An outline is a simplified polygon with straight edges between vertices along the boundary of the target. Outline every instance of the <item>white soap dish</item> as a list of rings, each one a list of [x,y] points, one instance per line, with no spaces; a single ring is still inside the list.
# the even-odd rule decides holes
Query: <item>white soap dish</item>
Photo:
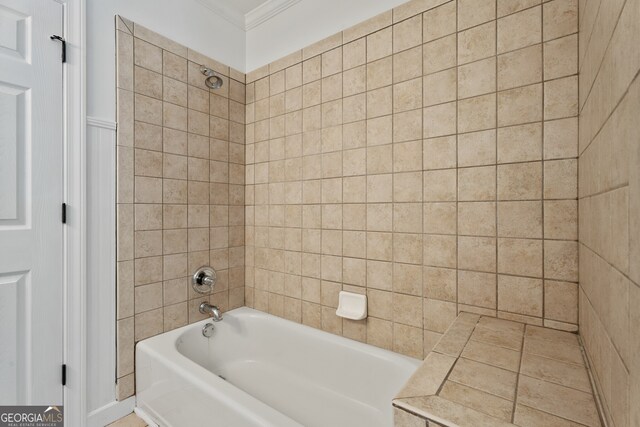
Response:
[[[359,294],[342,291],[339,294],[339,304],[336,313],[337,316],[353,320],[361,320],[367,318],[367,299],[366,295]]]

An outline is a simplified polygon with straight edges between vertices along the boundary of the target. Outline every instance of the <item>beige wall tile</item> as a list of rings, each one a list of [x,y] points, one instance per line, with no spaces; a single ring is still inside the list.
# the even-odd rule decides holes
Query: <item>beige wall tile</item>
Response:
[[[399,52],[416,46],[422,43],[422,15],[417,15],[398,23],[393,26],[393,52]]]
[[[491,22],[459,32],[458,35],[458,64],[462,64],[486,58],[495,55],[496,51],[496,27],[495,22]]]
[[[460,0],[458,3],[458,29],[461,30],[481,24],[495,19],[496,8],[494,0],[483,0],[479,1],[467,0]]]
[[[498,275],[498,309],[510,312],[532,316],[541,317],[543,308],[543,287],[542,280],[536,279],[503,275]]]
[[[427,11],[423,15],[423,40],[425,43],[456,32],[457,21],[456,10],[456,3],[449,2]]]
[[[456,200],[456,169],[443,169],[445,170],[424,171],[424,201],[427,202],[450,201]]]
[[[187,70],[187,61],[185,58],[167,51],[163,51],[163,68],[162,72],[165,76],[182,81],[183,82],[187,82],[188,77]]]
[[[458,169],[458,199],[462,201],[478,201],[495,200],[496,196],[496,168],[491,165],[486,167],[475,167]]]
[[[372,62],[376,60],[392,54],[393,48],[393,34],[392,27],[388,27],[367,36],[367,62]]]
[[[395,113],[410,110],[421,108],[423,104],[422,92],[423,82],[419,79],[413,79],[393,86],[393,112]]]
[[[578,69],[577,67],[578,63],[577,57],[578,53],[577,45],[579,37],[575,34],[549,41],[544,43],[544,71],[545,79],[551,79],[568,76],[577,73]]]
[[[457,36],[455,34],[423,44],[423,71],[425,75],[455,66],[457,61],[456,50]],[[471,46],[467,46],[465,49],[465,56],[471,57]],[[470,40],[465,39],[466,44],[471,44]],[[489,44],[487,41],[485,44]]]
[[[514,13],[518,11],[541,3],[541,0],[497,0],[497,8],[498,16],[502,16]]]
[[[161,308],[159,309],[153,310],[142,313],[135,316],[135,339],[138,341],[158,334],[163,331],[163,312]]]
[[[578,81],[577,76],[573,76],[547,82],[545,84],[545,98],[544,115],[546,120],[568,117],[577,115],[578,111],[577,102],[577,87]]]
[[[367,343],[387,349],[391,349],[393,345],[393,323],[389,321],[378,319],[372,317],[367,319]]]
[[[457,214],[457,208],[455,202],[447,202],[443,203],[425,203],[423,208],[424,216],[424,221],[423,230],[425,233],[436,234],[456,234]]]
[[[542,234],[543,215],[542,210],[542,203],[538,201],[518,201],[514,202],[498,202],[498,236],[503,237],[541,238]],[[545,226],[547,225],[545,216]],[[545,232],[545,236],[550,237]]]
[[[415,78],[422,77],[422,70],[423,52],[422,45],[408,50],[394,54],[392,58],[393,82],[396,83]]]
[[[575,239],[576,216],[559,209],[577,204],[546,171],[563,173],[556,161],[571,161],[577,154],[577,119],[567,100],[575,98],[575,31],[547,39],[542,55],[542,28],[563,28],[563,17],[544,22],[540,1],[425,2],[414,1],[250,73],[245,88],[243,75],[206,97],[194,52],[191,61],[159,48],[159,62],[151,50],[138,58],[141,74],[164,73],[162,93],[139,84],[140,94],[129,110],[139,118],[135,130],[131,119],[130,145],[144,151],[139,160],[139,183],[153,192],[133,194],[134,156],[131,152],[131,200],[150,208],[130,215],[131,239],[122,243],[134,256],[134,228],[139,233],[138,250],[154,247],[143,240],[160,230],[166,256],[136,259],[137,287],[163,282],[161,312],[159,332],[199,319],[195,302],[186,302],[186,278],[194,264],[212,262],[220,271],[222,291],[212,300],[227,309],[245,303],[285,318],[418,357],[431,348],[460,305],[461,310],[480,311],[542,324],[542,291],[548,304],[571,305],[571,294],[554,283],[570,283],[564,261],[542,258],[542,246]],[[364,323],[344,322],[335,316],[335,296],[338,289],[370,293],[370,318]],[[548,315],[545,321],[562,329],[576,323],[572,316]],[[535,292],[514,293],[512,283],[529,280],[536,283]],[[143,157],[149,152],[162,153],[159,170]],[[508,264],[504,294],[502,299],[497,275]],[[541,286],[543,263],[549,289]],[[156,278],[150,270],[154,262],[162,274]],[[566,260],[570,257],[566,248],[555,248]],[[406,313],[397,308],[412,300]],[[118,142],[127,145],[126,131]],[[565,171],[569,181],[576,168]],[[212,60],[212,66],[232,71]],[[158,94],[166,103],[153,102]]]
[[[136,148],[147,149],[157,151],[162,151],[162,127],[141,122],[135,122],[134,127],[135,133],[134,145]]]
[[[476,166],[494,164],[496,163],[496,130],[491,130],[481,131],[458,135],[458,163],[460,167],[469,166]]]
[[[458,280],[458,299],[459,303],[475,306],[495,309],[497,302],[497,294],[496,275],[492,274],[460,270]]]
[[[134,92],[155,98],[161,99],[163,94],[163,86],[162,75],[138,66],[136,66],[134,70]]]
[[[532,46],[504,54],[498,57],[498,89],[503,90],[535,83],[542,81],[542,44],[537,44]]]
[[[498,127],[507,126],[538,121],[542,120],[542,85],[535,84],[514,89],[499,92],[497,97],[498,109]]]
[[[561,200],[553,201],[549,200],[544,202],[544,234],[546,238],[555,239],[577,240],[578,236],[578,203],[574,200]]]
[[[133,65],[134,59],[133,42],[133,38],[129,32],[125,31],[116,31],[117,53],[117,74],[116,78],[117,82],[117,87],[131,91],[133,91]]]
[[[498,189],[498,200],[524,200],[539,199],[542,195],[542,162],[530,162],[525,163],[502,165],[498,166],[498,179],[497,183]]]
[[[542,277],[543,272],[542,269],[543,245],[541,240],[500,238],[498,241],[498,272],[501,273],[535,277]]]
[[[496,272],[496,239],[485,237],[472,237],[460,236],[458,239],[458,267],[463,269],[487,272]]]
[[[116,199],[118,203],[132,203],[134,199],[134,150],[129,147],[118,146],[116,150],[117,158],[117,168],[116,172],[117,176],[117,180]]]
[[[456,270],[450,269],[431,267],[423,267],[423,294],[425,297],[448,301],[455,301],[456,297]]]
[[[496,124],[496,98],[495,93],[476,97],[458,101],[458,132],[469,132],[495,128]]]
[[[545,122],[544,126],[545,130],[544,135],[544,158],[547,159],[577,157],[578,135],[578,121],[576,117]]]
[[[473,236],[496,236],[496,202],[460,202],[458,205],[458,234]]]
[[[544,173],[545,177],[544,194],[545,199],[569,199],[577,197],[577,161],[573,159],[567,160],[549,161],[544,163]]]
[[[136,37],[134,39],[134,62],[135,64],[150,70],[160,73],[162,72],[162,50],[156,46]]]
[[[542,42],[542,11],[541,7],[536,7],[524,10],[497,20],[497,49],[498,53],[503,53],[538,43]]]
[[[423,345],[422,341],[423,335],[423,328],[415,327],[398,323],[393,323],[393,351],[415,358],[423,358]]]
[[[577,32],[578,28],[578,4],[577,0],[555,0],[544,5],[543,12],[543,31],[544,41],[549,40]]]
[[[498,129],[497,136],[498,150],[497,148],[498,163],[505,163],[541,160],[541,150],[543,129],[541,123],[534,123],[523,125],[506,127]]]
[[[422,125],[423,114],[421,110],[416,110],[408,111],[396,114],[393,117],[393,142],[399,142],[415,140],[420,138],[423,132]]]
[[[425,234],[423,238],[423,261],[425,265],[436,267],[441,267],[456,268],[456,262],[457,241],[455,236],[431,235]]]
[[[426,139],[423,142],[423,166],[424,170],[443,169],[453,168],[457,166],[456,140],[456,136],[449,136],[445,137]]]
[[[120,265],[118,277],[119,316],[135,314],[135,335],[131,339],[131,349],[135,341],[199,320],[202,316],[196,313],[198,300],[187,303],[187,274],[198,266],[212,263],[218,270],[220,291],[213,300],[224,310],[241,305],[244,300],[244,215],[233,214],[230,221],[228,203],[244,205],[245,159],[244,154],[245,90],[243,82],[231,81],[222,90],[210,95],[202,83],[199,64],[205,62],[226,76],[230,68],[192,52],[191,57],[198,62],[187,62],[187,49],[161,36],[139,27],[132,41],[134,56],[130,65],[132,88],[138,95],[120,92],[118,97],[119,145],[128,146],[119,151],[119,201],[132,204],[118,206],[118,258],[132,260]],[[249,96],[267,99],[271,92],[280,93],[284,90],[284,71],[281,78],[265,79],[249,92]],[[133,393],[133,384],[124,384],[126,393],[120,393],[123,398]],[[277,112],[278,104],[272,102],[265,118],[269,120],[269,113]],[[126,62],[126,46],[120,46],[120,59]],[[209,202],[222,204],[209,212]],[[273,135],[279,132],[278,121],[273,124]],[[234,76],[244,81],[244,75],[235,72]],[[225,289],[234,286],[232,296]],[[264,131],[261,127],[257,136],[262,137]],[[209,133],[216,139],[209,140]]]
[[[134,318],[131,317],[117,321],[117,362],[118,368],[117,377],[120,378],[134,371]]]
[[[455,101],[450,103],[442,104],[425,108],[423,111],[423,134],[424,138],[430,138],[454,134],[456,131],[456,105]]]
[[[444,333],[457,317],[456,305],[454,303],[425,298],[423,311],[424,313],[424,328],[436,332]]]
[[[496,57],[491,57],[486,59],[475,62],[458,67],[458,99],[467,98],[496,91]],[[455,76],[455,69],[453,73]]]
[[[578,263],[578,248],[576,242],[564,241],[554,241],[548,240],[544,242],[544,264],[545,278],[568,281],[577,281],[578,277],[577,267]]]
[[[578,285],[574,283],[553,281],[546,280],[544,284],[545,301],[547,301],[545,305],[545,317],[551,319],[574,324],[578,322]]]
[[[162,102],[158,100],[141,95],[135,94],[135,120],[157,125],[162,125]]]

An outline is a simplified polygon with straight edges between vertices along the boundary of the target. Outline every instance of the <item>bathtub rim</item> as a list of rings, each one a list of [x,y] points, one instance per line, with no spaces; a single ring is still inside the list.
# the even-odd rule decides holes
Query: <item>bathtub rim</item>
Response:
[[[138,366],[139,352],[144,352],[156,362],[165,366],[175,374],[211,396],[234,410],[246,414],[249,407],[252,420],[272,422],[274,418],[281,420],[282,425],[301,426],[298,422],[272,407],[240,388],[224,380],[214,373],[182,353],[178,348],[179,339],[195,329],[200,330],[205,324],[211,322],[210,317],[142,340],[136,344],[136,384],[141,370]],[[411,369],[411,376],[423,362],[408,356],[328,332],[244,306],[225,312],[225,316],[244,318],[248,317],[261,319],[281,325],[285,329],[295,328],[315,339],[369,354],[392,363],[397,366]],[[149,419],[155,419],[144,406],[145,402],[137,396],[140,391],[136,389],[136,408]],[[392,408],[392,400],[388,405]]]

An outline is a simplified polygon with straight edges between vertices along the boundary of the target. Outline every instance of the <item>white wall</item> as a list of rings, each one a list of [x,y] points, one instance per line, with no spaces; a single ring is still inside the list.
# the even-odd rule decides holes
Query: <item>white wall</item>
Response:
[[[217,15],[195,0],[87,0],[87,116],[115,120],[115,32],[114,15],[121,15],[188,47],[241,71],[245,70],[245,32]]]
[[[248,31],[246,37],[246,71],[251,71],[300,49],[377,15],[403,3],[408,0],[302,0],[271,19]]]

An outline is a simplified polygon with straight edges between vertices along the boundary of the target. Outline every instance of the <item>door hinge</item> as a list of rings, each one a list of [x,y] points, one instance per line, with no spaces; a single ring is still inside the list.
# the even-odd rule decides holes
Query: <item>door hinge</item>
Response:
[[[62,367],[62,385],[65,386],[66,386],[66,373],[67,369],[66,368],[66,364],[63,364]]]
[[[65,224],[66,224],[67,220],[67,207],[66,203],[62,203],[62,223]]]
[[[60,36],[56,35],[49,36],[51,40],[56,40],[61,42],[62,44],[62,53],[61,55],[62,63],[65,63],[66,61],[66,42],[64,38]]]

